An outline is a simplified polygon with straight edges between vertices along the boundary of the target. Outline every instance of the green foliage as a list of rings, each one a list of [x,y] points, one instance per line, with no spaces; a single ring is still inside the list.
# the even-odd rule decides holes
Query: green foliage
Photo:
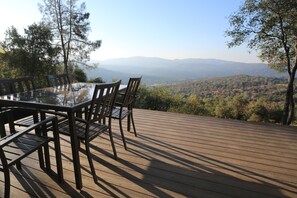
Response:
[[[263,61],[266,61],[274,68],[281,71],[287,70],[288,59],[285,51],[288,50],[289,59],[292,61],[295,57],[295,48],[297,25],[296,18],[297,20],[297,5],[296,0],[245,0],[245,1],[237,12],[230,16],[229,20],[231,25],[230,29],[226,31],[227,36],[231,37],[233,39],[227,44],[231,47],[240,45],[247,41],[250,48],[258,49],[261,57]]]
[[[147,102],[146,103],[147,97],[149,94],[150,96],[151,89],[150,89],[144,85],[141,84],[138,89],[136,98],[135,103],[135,107],[143,109],[148,109],[150,108],[146,106]]]
[[[135,107],[139,108],[157,110],[206,116],[212,116],[220,118],[252,121],[281,123],[282,111],[280,104],[279,99],[275,98],[275,95],[263,94],[256,94],[254,93],[257,89],[249,89],[249,86],[257,86],[260,81],[250,82],[241,81],[245,86],[246,91],[240,91],[233,94],[229,94],[233,92],[232,89],[239,90],[239,87],[235,86],[240,78],[236,75],[234,83],[232,80],[234,78],[224,78],[220,80],[228,80],[224,86],[225,94],[222,89],[221,95],[212,94],[217,88],[216,84],[221,84],[216,81],[213,85],[211,79],[204,83],[209,88],[208,93],[206,98],[205,93],[201,93],[201,95],[191,94],[188,96],[186,89],[183,89],[181,84],[177,84],[170,86],[163,86],[151,87],[141,86],[139,89],[136,102]],[[264,78],[260,78],[264,81],[261,84],[271,88],[266,91],[271,93],[271,90],[276,90],[276,87],[282,87],[280,83],[285,83],[282,79]],[[184,95],[182,92],[175,93],[171,90],[176,90],[176,86],[185,91]],[[197,84],[196,86],[203,89],[203,85]],[[189,85],[189,82],[184,84],[185,87]],[[257,77],[247,79],[259,79]],[[258,89],[260,93],[264,90]],[[195,92],[193,89],[188,92]]]
[[[228,101],[223,99],[217,98],[217,100],[218,100],[216,105],[215,106],[214,115],[219,118],[232,118],[232,112],[231,114],[232,110],[231,107],[228,105]]]
[[[247,118],[247,106],[249,103],[249,102],[242,94],[231,97],[223,98],[219,98],[215,99],[218,101],[213,105],[215,106],[214,113],[215,116],[221,118],[229,118],[241,120],[246,120]]]
[[[282,102],[284,99],[284,95],[286,91],[286,87],[287,79],[283,78],[261,77],[242,75],[237,76],[225,77],[203,80],[196,80],[183,82],[172,85],[167,85],[164,87],[174,90],[174,94],[181,94],[186,96],[192,94],[194,94],[200,98],[203,99],[219,97],[226,98],[230,96],[234,96],[242,94],[247,98],[251,99],[255,99],[263,97],[269,98],[275,102]]]
[[[144,105],[149,109],[154,110],[167,111],[175,101],[174,98],[172,91],[168,89],[160,87],[155,87],[157,88],[152,89],[148,95],[146,97],[145,103]]]
[[[9,28],[6,32],[6,37],[4,41],[0,42],[0,47],[6,52],[0,54],[0,67],[1,73],[4,78],[10,77],[31,76],[35,79],[37,85],[42,86],[46,84],[45,79],[45,75],[55,72],[56,68],[57,61],[56,57],[60,49],[55,48],[51,44],[53,37],[50,29],[46,25],[42,24],[34,24],[30,26],[24,31],[25,33],[23,36],[18,33],[17,29],[13,27]]]
[[[293,120],[295,113],[294,84],[295,76],[297,68],[297,55],[296,51],[297,39],[297,0],[245,0],[244,2],[237,12],[230,16],[230,29],[225,32],[227,36],[231,37],[231,40],[228,44],[229,48],[240,45],[246,42],[251,49],[255,49],[259,52],[259,56],[263,61],[267,61],[270,67],[280,72],[287,72],[288,76],[287,90],[285,93],[284,111],[282,123],[289,125]]]
[[[206,108],[205,107],[205,101],[204,101],[200,99],[195,95],[190,95],[188,98],[183,100],[182,97],[178,96],[175,96],[175,103],[171,105],[168,111],[184,113],[188,114],[201,115],[207,115],[209,114]]]
[[[87,82],[87,76],[85,72],[81,69],[79,68],[75,68],[73,73],[74,77],[75,80],[79,82]]]
[[[269,121],[272,122],[277,123],[281,123],[282,121],[283,110],[282,109],[280,106],[278,106],[274,108],[269,110]]]
[[[248,121],[254,121],[261,122],[259,121],[267,122],[269,119],[268,115],[269,115],[268,109],[267,109],[266,105],[268,101],[264,99],[260,99],[253,103],[251,103],[247,106],[248,108],[247,112],[249,119],[248,117]]]
[[[93,83],[105,83],[105,81],[101,78],[103,77],[96,77],[98,78],[89,79],[88,82]]]
[[[232,118],[240,120],[246,120],[246,108],[249,102],[248,101],[246,98],[245,99],[241,93],[240,95],[234,96],[227,104],[230,106]]]

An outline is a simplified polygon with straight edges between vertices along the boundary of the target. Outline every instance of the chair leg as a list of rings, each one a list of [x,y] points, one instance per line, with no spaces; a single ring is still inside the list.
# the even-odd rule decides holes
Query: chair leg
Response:
[[[16,131],[14,121],[13,115],[10,113],[6,114],[8,115],[8,119],[9,129],[11,133],[16,133]]]
[[[45,168],[44,160],[43,149],[41,146],[38,150],[39,165],[42,170],[46,169]],[[39,121],[39,117],[37,113],[33,115],[33,117],[34,123],[37,123]],[[42,132],[38,130],[37,129],[35,133],[38,134],[39,134]],[[42,116],[44,115],[41,115],[42,119],[41,117],[41,120],[46,118]]]
[[[92,173],[93,179],[95,183],[97,182],[97,178],[95,170],[92,159],[91,160],[91,155],[89,147],[89,142],[87,141],[85,141],[85,145],[87,157],[89,162],[89,165]]]
[[[112,147],[114,155],[114,157],[117,161],[117,155],[116,150],[113,139],[111,127],[111,124],[109,124],[109,134]]]
[[[55,149],[56,163],[57,167],[58,179],[60,183],[64,180],[63,173],[62,160],[61,155],[61,151],[60,144],[59,135],[58,133],[54,133],[54,141]]]
[[[51,169],[50,157],[49,152],[49,146],[50,145],[46,144],[43,146],[44,152],[44,156],[46,168],[47,171],[50,171]],[[45,126],[42,126],[41,133],[43,133],[43,136],[47,137],[47,134]],[[46,118],[46,117],[44,113],[42,113],[41,116],[41,120],[47,119]],[[38,121],[38,117],[36,113],[35,117],[36,116],[37,117],[33,119],[37,121]]]
[[[51,170],[51,166],[49,152],[49,147],[47,143],[45,146],[44,144],[44,150],[45,160],[46,170],[49,171]]]
[[[127,149],[127,148],[125,139],[122,125],[122,119],[119,119],[119,125],[122,138],[123,144],[126,151]]]
[[[22,169],[21,161],[17,161],[19,162],[16,162],[16,166],[19,171]]]
[[[130,114],[132,122],[134,133],[134,134],[137,138],[137,134],[135,125],[133,116],[133,112],[131,108],[131,113]]]
[[[0,136],[1,138],[6,136],[6,132],[4,123],[3,122],[1,118],[0,120]]]
[[[44,163],[43,153],[42,148],[39,148],[38,151],[39,165],[42,170],[46,169],[45,168]]]
[[[130,114],[128,114],[127,119],[127,131],[130,132],[130,131],[131,125],[130,127],[131,123],[131,118]]]
[[[4,171],[5,183],[5,190],[4,197],[6,198],[10,197],[10,175],[9,170],[7,167]]]

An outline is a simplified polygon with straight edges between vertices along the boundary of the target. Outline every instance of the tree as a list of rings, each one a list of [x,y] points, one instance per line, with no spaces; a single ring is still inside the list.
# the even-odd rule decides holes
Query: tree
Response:
[[[187,99],[183,99],[181,96],[174,96],[175,101],[174,102],[170,107],[168,111],[175,112],[190,114],[199,115],[203,115],[205,116],[209,114],[209,112],[207,111],[205,102],[201,99],[196,96],[195,94],[191,94]]]
[[[5,40],[0,42],[0,48],[2,48],[5,53],[0,53],[1,70],[2,77],[9,76],[13,77],[24,76],[33,76],[37,84],[44,85],[45,83],[45,75],[55,70],[55,66],[57,62],[56,56],[59,50],[51,45],[52,40],[53,36],[50,29],[46,25],[42,24],[33,24],[23,31],[26,33],[24,35],[20,35],[15,27],[13,26],[6,31],[6,35]]]
[[[102,77],[95,77],[97,78],[92,78],[89,80],[88,81],[88,82],[93,83],[105,83],[105,82]]]
[[[246,109],[249,102],[244,96],[245,95],[241,94],[233,97],[232,98],[229,102],[228,100],[228,106],[229,106],[231,110],[231,114],[233,119],[244,120],[246,120]]]
[[[287,72],[288,76],[288,81],[286,93],[286,98],[284,103],[283,118],[282,123],[288,126],[292,122],[295,114],[294,89],[294,82],[297,66],[297,49],[297,0],[245,0],[237,12],[231,15],[229,19],[231,28],[225,32],[227,36],[231,37],[231,41],[228,42],[228,46],[231,47],[237,46],[247,42],[249,48],[257,50],[262,61],[267,61],[270,67],[281,72]]]
[[[222,99],[217,99],[217,102],[215,107],[214,112],[215,117],[222,118],[232,118],[232,113],[231,115],[232,110],[230,106],[231,105],[228,105],[227,99],[224,99],[220,98]]]
[[[266,105],[268,101],[262,98],[261,98],[256,101],[252,102],[251,101],[247,108],[248,121],[255,121],[260,122],[262,121],[267,122],[269,118],[269,113],[268,108],[267,110],[265,103]]]
[[[80,68],[75,68],[73,72],[74,74],[74,79],[79,82],[87,82],[87,76],[85,72]]]
[[[90,52],[94,51],[101,46],[101,40],[91,41],[88,40],[88,34],[90,31],[90,24],[88,20],[90,15],[86,10],[86,6],[84,2],[78,8],[77,4],[77,0],[43,0],[44,5],[39,4],[40,10],[43,15],[43,21],[48,24],[51,28],[55,36],[56,40],[55,44],[61,49],[61,58],[63,61],[64,68],[64,72],[68,74],[69,72],[69,67],[71,66],[75,67],[79,64],[81,65],[88,66],[87,62],[90,58]]]

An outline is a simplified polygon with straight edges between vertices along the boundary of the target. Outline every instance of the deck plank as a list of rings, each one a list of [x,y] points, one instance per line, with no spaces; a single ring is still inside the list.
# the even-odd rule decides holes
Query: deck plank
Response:
[[[291,127],[260,123],[255,123],[165,112],[135,109],[135,116],[138,138],[129,132],[125,133],[127,141],[128,151],[124,150],[117,121],[113,121],[114,138],[119,159],[115,161],[112,157],[112,151],[108,136],[104,134],[92,142],[91,151],[94,155],[94,164],[99,180],[97,184],[94,183],[84,151],[83,145],[80,154],[82,170],[83,189],[79,191],[75,189],[75,185],[69,137],[61,135],[61,144],[63,167],[65,182],[60,185],[52,174],[48,174],[39,168],[37,152],[23,160],[23,170],[19,171],[15,168],[11,168],[11,197],[160,197],[278,197],[297,197],[297,127]],[[54,146],[50,145],[50,151],[52,168],[55,173]],[[3,194],[3,173],[0,177],[0,193]]]

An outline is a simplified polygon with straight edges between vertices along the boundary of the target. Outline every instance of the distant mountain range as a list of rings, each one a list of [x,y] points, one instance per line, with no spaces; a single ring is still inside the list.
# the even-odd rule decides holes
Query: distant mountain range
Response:
[[[124,81],[130,77],[135,76],[143,76],[143,82],[148,85],[155,84],[163,84],[187,80],[195,80],[236,75],[264,76],[267,77],[281,77],[285,75],[276,72],[276,71],[269,68],[267,64],[257,63],[245,63],[228,61],[213,59],[181,59],[171,60],[159,58],[143,57],[133,57],[129,58],[125,58],[111,59],[99,62],[99,67],[95,69],[86,71],[88,77],[91,78],[101,77],[108,82],[114,79],[121,79]]]

